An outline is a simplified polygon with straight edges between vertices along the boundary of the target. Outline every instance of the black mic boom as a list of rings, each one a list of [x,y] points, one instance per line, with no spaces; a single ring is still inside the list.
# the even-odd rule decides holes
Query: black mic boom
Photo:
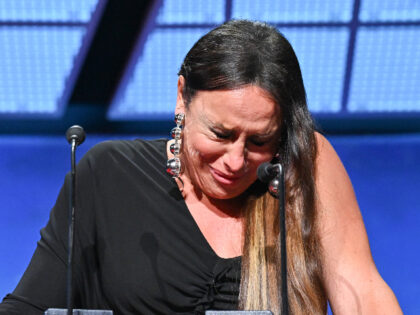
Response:
[[[257,175],[260,181],[266,183],[270,182],[269,187],[269,191],[275,198],[279,198],[279,227],[280,231],[279,236],[280,240],[281,262],[281,284],[282,306],[282,314],[287,315],[289,314],[289,308],[287,288],[287,257],[286,243],[285,202],[285,190],[283,169],[281,164],[273,164],[266,162],[260,165],[257,170]]]
[[[70,198],[69,200],[68,223],[68,248],[66,280],[66,295],[67,309],[62,309],[50,308],[45,311],[44,315],[73,315],[77,314],[82,315],[112,315],[113,311],[103,310],[87,310],[73,309],[73,252],[75,224],[76,198],[76,152],[77,146],[83,143],[86,137],[86,135],[82,127],[78,125],[73,125],[66,132],[66,139],[71,145],[71,173],[69,187],[69,194]]]
[[[272,179],[278,174],[278,169],[276,165],[272,165],[272,164],[268,162],[264,162],[266,163],[263,163],[258,167],[257,172],[258,179],[262,182],[267,183]]]

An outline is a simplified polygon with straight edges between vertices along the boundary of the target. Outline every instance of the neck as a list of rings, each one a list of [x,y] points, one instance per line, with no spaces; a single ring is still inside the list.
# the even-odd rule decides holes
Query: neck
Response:
[[[242,217],[242,210],[246,199],[243,194],[234,198],[226,199],[217,199],[206,195],[199,190],[196,185],[192,183],[188,174],[188,169],[184,168],[185,173],[181,175],[182,185],[178,180],[177,182],[180,189],[185,200],[189,203],[198,203],[200,204],[217,215],[221,217],[225,217],[236,218],[238,219]],[[167,152],[168,158],[172,158],[173,156],[169,149],[170,144],[174,140],[170,140],[168,143]]]
[[[221,217],[229,217],[238,219],[242,217],[242,210],[245,203],[245,199],[243,195],[234,198],[226,199],[219,199],[208,196],[198,189],[197,186],[192,184],[188,177],[184,175],[182,178],[184,182],[184,199],[190,203],[198,203],[200,204],[217,215]]]

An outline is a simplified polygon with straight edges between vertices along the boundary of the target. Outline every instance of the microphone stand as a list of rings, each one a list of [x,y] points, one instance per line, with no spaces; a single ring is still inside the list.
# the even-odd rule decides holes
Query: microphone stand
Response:
[[[73,311],[73,301],[72,284],[73,254],[74,232],[74,215],[75,211],[76,177],[76,151],[77,143],[74,137],[71,141],[71,167],[70,190],[69,208],[68,217],[68,254],[67,261],[68,265],[67,270],[67,286],[66,291],[67,311],[67,315],[72,315]]]
[[[278,206],[279,220],[279,235],[280,243],[281,265],[281,285],[282,307],[282,314],[289,314],[288,292],[287,279],[287,257],[286,234],[287,234],[286,227],[286,222],[285,201],[286,197],[285,188],[284,171],[282,165],[279,163],[275,164],[267,163],[263,163],[258,167],[257,174],[260,181],[265,183],[269,182],[268,188],[271,195],[279,200]]]
[[[258,168],[257,175],[261,182],[270,182],[269,187],[269,191],[271,195],[279,200],[279,225],[280,231],[279,235],[280,241],[281,265],[281,280],[282,310],[281,315],[289,315],[288,291],[287,286],[287,261],[286,238],[285,202],[285,185],[283,168],[280,163],[273,165],[269,163],[264,163]],[[272,314],[272,311],[216,311],[210,310],[205,312],[206,315],[247,315],[245,314],[254,315],[261,315]]]
[[[289,314],[288,296],[287,279],[287,261],[286,238],[286,234],[285,195],[285,188],[284,173],[281,164],[276,164],[273,166],[277,168],[277,174],[273,181],[274,185],[269,187],[271,194],[275,197],[279,199],[279,217],[280,239],[281,265],[281,277],[282,281],[281,285],[282,289],[282,314]]]
[[[78,145],[82,144],[85,139],[85,133],[82,127],[76,125],[69,128],[66,133],[67,140],[71,145],[71,172],[69,194],[68,227],[68,248],[66,280],[66,299],[67,309],[62,309],[50,308],[45,311],[44,315],[112,315],[113,311],[103,310],[85,310],[73,309],[73,263],[74,241],[74,234],[76,199],[76,149]]]

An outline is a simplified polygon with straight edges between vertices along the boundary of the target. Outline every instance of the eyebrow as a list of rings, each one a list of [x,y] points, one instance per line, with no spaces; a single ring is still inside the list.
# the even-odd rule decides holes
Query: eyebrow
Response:
[[[202,115],[202,117],[205,122],[210,128],[211,129],[219,129],[220,131],[229,132],[229,133],[232,132],[236,131],[234,129],[230,129],[226,127],[221,123],[217,123],[213,122],[204,115]],[[255,138],[265,139],[273,137],[277,132],[277,130],[272,131],[267,133],[251,135]]]

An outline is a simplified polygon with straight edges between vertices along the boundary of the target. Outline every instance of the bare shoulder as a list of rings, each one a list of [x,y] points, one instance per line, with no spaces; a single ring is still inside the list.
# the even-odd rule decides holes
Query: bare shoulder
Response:
[[[333,272],[346,272],[341,264],[355,263],[352,258],[363,256],[369,265],[373,264],[368,241],[362,217],[350,179],[340,159],[332,146],[325,137],[318,133],[316,135],[318,149],[318,153],[316,161],[316,191],[317,195],[318,225],[325,258],[325,263],[328,268],[326,271],[328,277]]]
[[[336,152],[330,143],[323,135],[316,133],[316,137],[318,149],[318,153],[316,161],[316,184],[318,200],[318,208],[320,212],[320,218],[324,221],[323,228],[324,234],[328,232],[325,228],[332,228],[337,225],[336,219],[340,218],[357,222],[362,223],[362,219],[352,185],[344,166]]]
[[[326,138],[320,134],[316,133],[318,152],[316,163],[316,185],[319,234],[323,251],[324,281],[330,303],[335,314],[402,314],[394,294],[380,276],[373,261],[365,228],[362,217],[350,179],[340,159],[332,146]]]

